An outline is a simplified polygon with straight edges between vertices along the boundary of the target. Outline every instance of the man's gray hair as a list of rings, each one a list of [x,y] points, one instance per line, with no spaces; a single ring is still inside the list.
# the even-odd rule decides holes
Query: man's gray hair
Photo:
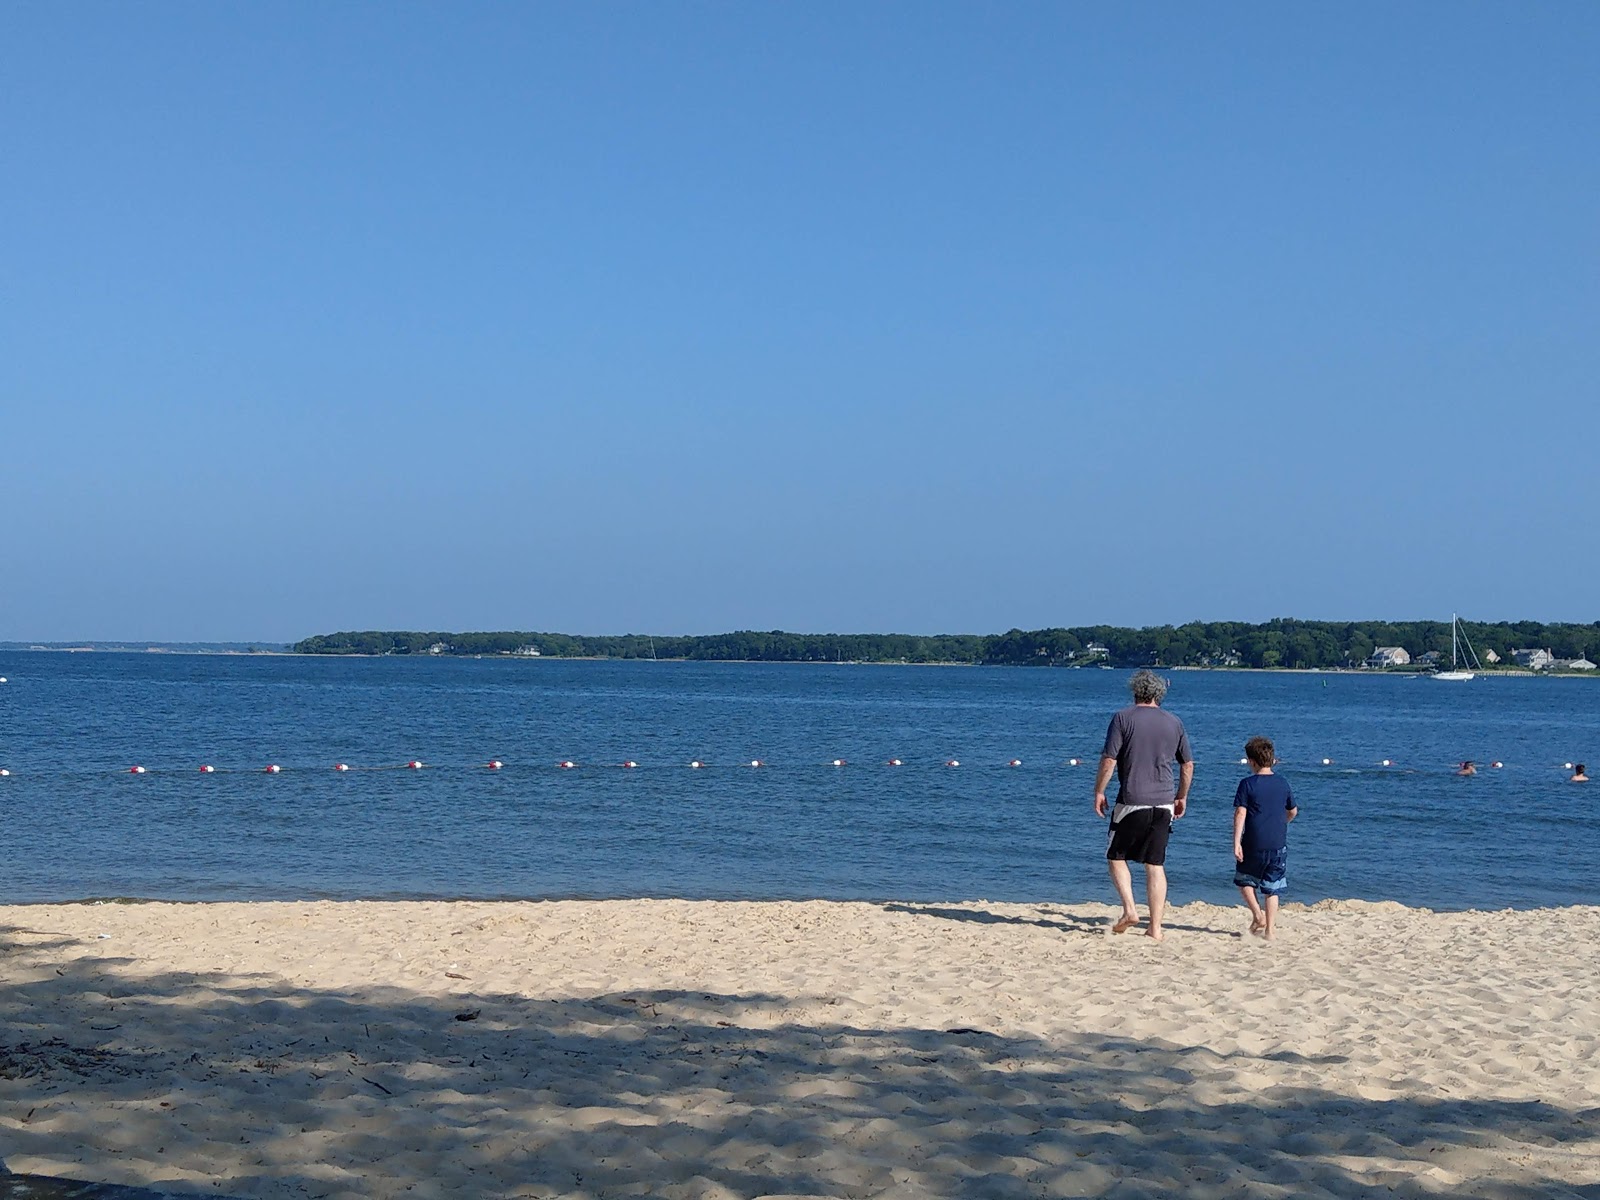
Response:
[[[1167,680],[1147,669],[1141,669],[1132,676],[1129,685],[1136,703],[1160,703],[1170,686]]]

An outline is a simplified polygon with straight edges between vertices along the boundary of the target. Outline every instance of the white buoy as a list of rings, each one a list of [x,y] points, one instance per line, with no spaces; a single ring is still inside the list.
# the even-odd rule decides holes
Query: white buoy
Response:
[[[694,769],[698,769],[702,768],[704,764],[699,760],[694,760],[688,765]]]
[[[632,760],[626,760],[621,765],[622,767],[628,769],[633,769],[637,767],[637,763]]]
[[[891,758],[886,764],[892,767],[898,767],[902,765],[902,760],[895,758]]]
[[[263,773],[275,774],[280,773],[281,769],[279,765],[275,764],[270,764],[263,769]]]
[[[1009,761],[1008,766],[1015,768],[1016,767],[1020,767],[1022,764],[1020,759],[1013,759]]]
[[[1240,765],[1247,765],[1249,761],[1247,757],[1244,757],[1239,760]]]
[[[752,768],[762,768],[765,764],[760,760],[752,760],[748,765]]]
[[[503,768],[503,761],[496,759],[494,760],[490,760],[486,765],[487,769],[496,770]]]
[[[199,769],[200,773],[210,774],[215,772],[214,766],[210,765],[202,765]]]
[[[1392,766],[1392,760],[1388,759],[1382,760],[1380,765],[1384,767],[1388,767]]]
[[[1068,765],[1075,767],[1081,764],[1079,758],[1072,758],[1068,760]]]
[[[1491,762],[1491,768],[1498,769],[1503,768],[1503,762],[1498,760]]]
[[[9,777],[11,773],[8,769],[0,769],[0,777]]]
[[[832,760],[831,766],[837,767],[842,767],[846,765],[846,761],[841,759]]]
[[[7,678],[0,675],[0,684],[4,684],[8,682]]]
[[[946,761],[945,765],[951,768],[955,768],[960,766],[959,760],[952,759]]]
[[[563,760],[557,765],[562,769],[574,769],[576,765],[572,760]]]
[[[1563,764],[1563,769],[1572,770],[1575,765],[1571,762],[1567,762]]]
[[[1322,765],[1327,766],[1332,765],[1332,760],[1329,758],[1324,758],[1322,761]]]
[[[347,764],[340,762],[334,765],[333,769],[337,772],[348,772],[350,768]]]

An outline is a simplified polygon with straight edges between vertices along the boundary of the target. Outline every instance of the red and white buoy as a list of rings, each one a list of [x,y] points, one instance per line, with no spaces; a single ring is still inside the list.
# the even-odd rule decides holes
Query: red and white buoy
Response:
[[[902,760],[895,758],[891,758],[886,764],[892,767],[898,767],[902,765]]]
[[[1497,760],[1490,763],[1491,768],[1498,769],[1503,768],[1503,763],[1504,762]]]
[[[560,769],[574,769],[576,765],[572,760],[561,760],[558,765]]]
[[[269,764],[263,769],[263,773],[275,774],[280,773],[281,767],[276,764]]]
[[[350,769],[347,763],[339,762],[334,765],[333,769],[337,772],[348,772]]]
[[[703,767],[704,763],[698,759],[690,762],[689,767],[695,769],[699,769]]]
[[[496,759],[489,761],[486,765],[487,769],[496,770],[503,768],[503,761]]]
[[[952,759],[946,761],[945,766],[951,768],[955,768],[960,766],[959,760]]]
[[[423,769],[424,765],[422,761],[418,760],[411,760],[406,765],[406,769],[417,770]]]
[[[620,764],[624,769],[632,769],[636,768],[638,764],[633,760],[627,760]]]
[[[846,765],[846,761],[841,759],[832,760],[831,766],[837,767],[842,767]]]
[[[136,765],[128,769],[128,773],[141,775],[147,773],[146,768],[141,765]]]
[[[1009,761],[1008,766],[1015,768],[1021,766],[1022,764],[1021,760],[1015,758]]]
[[[214,766],[207,764],[199,767],[199,773],[210,774],[215,772]]]

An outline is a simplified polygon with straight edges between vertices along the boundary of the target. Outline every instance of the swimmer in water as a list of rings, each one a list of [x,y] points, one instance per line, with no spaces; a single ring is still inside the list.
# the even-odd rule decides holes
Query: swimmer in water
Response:
[[[1574,772],[1569,781],[1572,782],[1588,782],[1589,779],[1586,773],[1585,764],[1577,762],[1574,766]]]
[[[1476,774],[1477,770],[1475,764],[1472,760],[1466,760],[1461,763],[1456,775],[1461,776],[1471,776]]]

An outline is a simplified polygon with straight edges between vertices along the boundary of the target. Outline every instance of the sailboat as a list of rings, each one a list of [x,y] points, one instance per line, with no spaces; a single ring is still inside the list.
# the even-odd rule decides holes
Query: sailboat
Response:
[[[1450,670],[1435,673],[1432,678],[1445,681],[1465,681],[1475,678],[1474,671],[1465,669],[1464,665],[1458,654],[1458,645],[1465,644],[1468,656],[1467,662],[1478,669],[1482,669],[1481,664],[1464,633],[1460,629],[1458,617],[1452,613],[1452,666]]]

